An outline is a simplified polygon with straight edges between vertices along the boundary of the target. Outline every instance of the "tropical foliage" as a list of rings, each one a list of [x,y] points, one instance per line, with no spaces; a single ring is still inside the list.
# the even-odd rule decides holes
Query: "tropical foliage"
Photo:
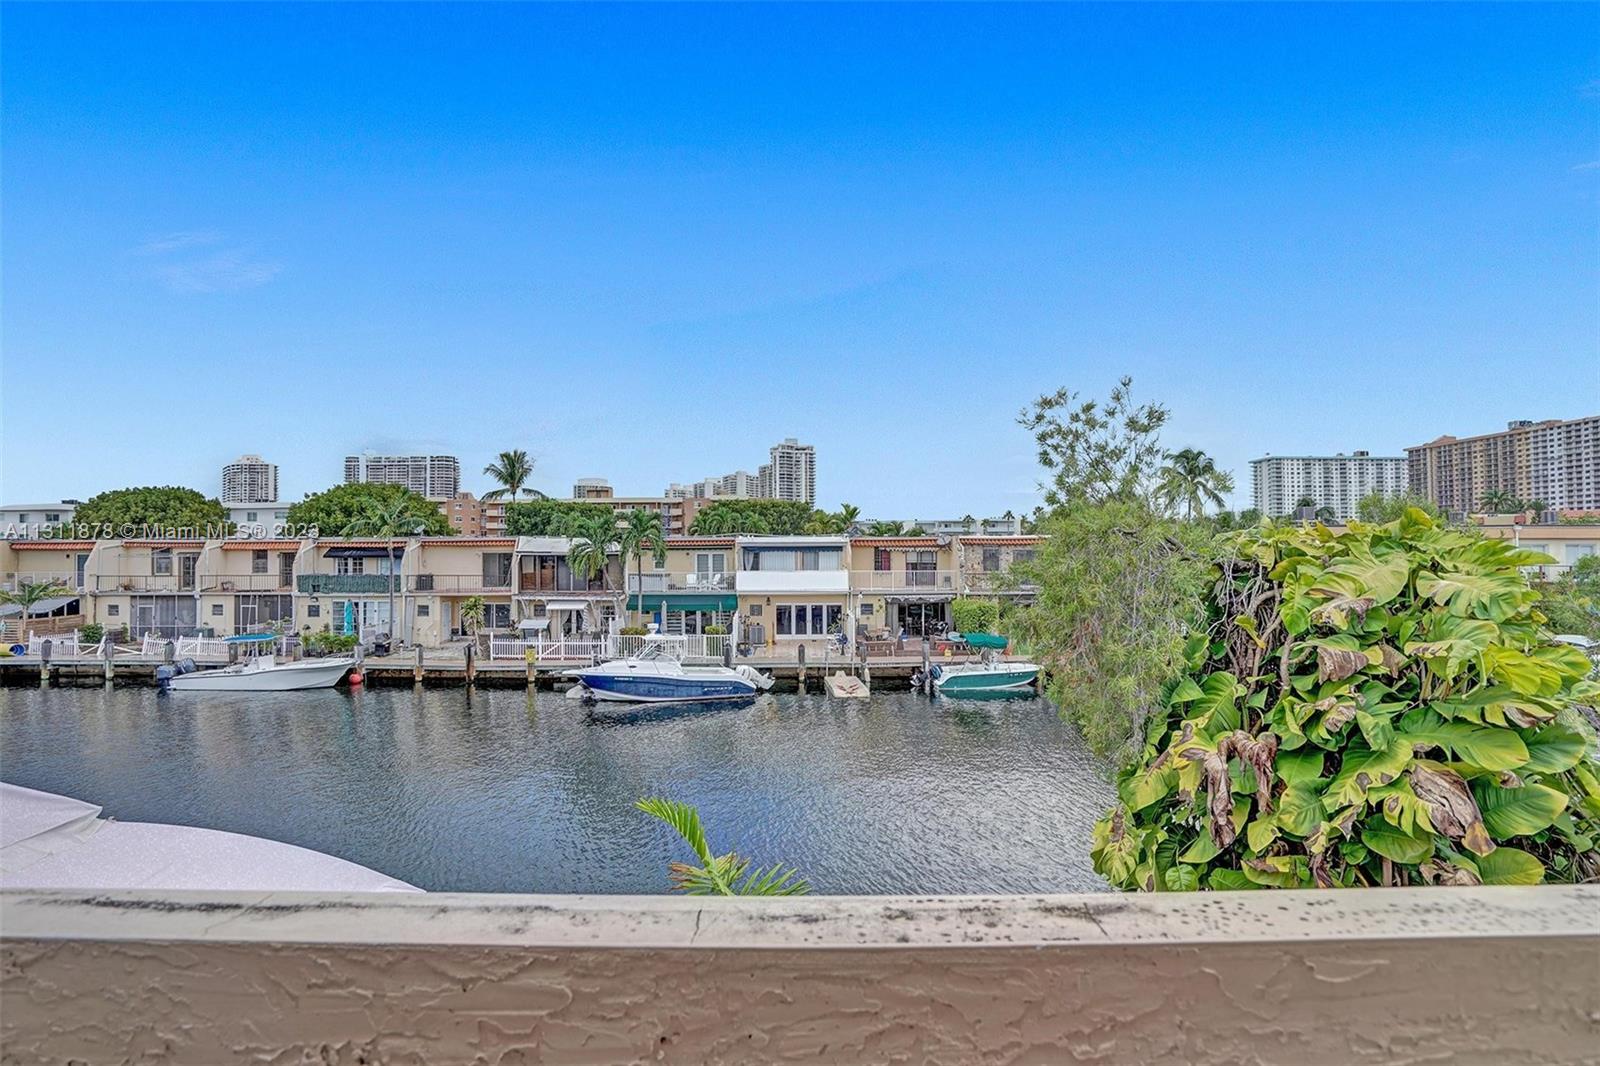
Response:
[[[0,605],[15,606],[21,607],[21,635],[26,636],[28,628],[28,613],[38,604],[48,599],[73,595],[73,591],[67,586],[56,581],[35,582],[21,581],[11,590],[0,589]]]
[[[588,502],[567,500],[534,500],[508,503],[506,509],[507,534],[511,536],[561,536],[574,517],[603,517],[613,514],[612,508],[606,505]]]
[[[476,635],[483,626],[486,616],[486,604],[483,596],[476,595],[465,598],[461,603],[459,612],[463,630],[470,635]]]
[[[605,588],[610,587],[607,565],[609,554],[619,542],[621,533],[615,513],[603,507],[600,514],[570,515],[560,528],[559,535],[569,538],[567,561],[574,574],[589,582],[600,577]]]
[[[1132,398],[1132,378],[1124,376],[1105,401],[1084,400],[1066,387],[1040,397],[1018,415],[1018,423],[1034,435],[1039,462],[1049,476],[1041,485],[1047,510],[1077,502],[1093,503],[1146,497],[1152,486],[1151,479],[1162,456],[1158,436],[1170,413],[1159,404],[1137,405]]]
[[[222,528],[226,522],[226,511],[217,499],[209,498],[194,490],[176,486],[128,488],[103,492],[92,497],[77,507],[71,524],[118,529],[125,526],[149,527],[139,535],[156,535],[155,530],[173,528],[197,531],[194,535],[205,536],[207,527]]]
[[[453,532],[448,520],[435,503],[401,485],[364,482],[343,484],[306,497],[288,508],[286,520],[291,527],[316,527],[324,536],[341,534],[355,522],[377,512],[392,512],[399,507],[412,522],[403,535],[410,535],[419,525],[428,536],[449,535]]]
[[[985,633],[994,632],[999,623],[999,607],[995,600],[962,597],[952,600],[950,609],[952,622],[955,631],[962,633]]]
[[[691,526],[690,532],[701,535],[767,534],[790,535],[804,534],[818,512],[803,502],[767,499],[739,498],[716,500],[699,510]]]
[[[1600,641],[1600,556],[1591,555],[1581,559],[1552,580],[1539,584],[1542,597],[1540,608],[1547,616],[1549,628],[1555,633],[1580,635]]]
[[[1203,452],[1192,448],[1187,448],[1167,454],[1165,463],[1160,467],[1155,492],[1158,500],[1166,510],[1182,514],[1191,521],[1205,514],[1208,506],[1221,508],[1226,496],[1234,490],[1234,481],[1230,473],[1218,469],[1212,459]]]
[[[1356,515],[1360,521],[1377,524],[1396,521],[1413,508],[1435,517],[1442,517],[1443,513],[1428,497],[1409,493],[1392,495],[1373,491],[1357,502]]]
[[[524,449],[500,452],[495,461],[485,466],[483,473],[496,481],[499,487],[483,494],[482,499],[491,500],[506,498],[517,499],[524,493],[526,484],[533,472],[534,464]]]
[[[1185,644],[1185,663],[1145,726],[1141,754],[1118,780],[1119,802],[1095,828],[1092,854],[1096,869],[1120,888],[1144,890],[1570,881],[1600,876],[1594,843],[1600,830],[1600,777],[1572,705],[1593,700],[1600,687],[1585,678],[1591,663],[1575,648],[1550,642],[1535,592],[1520,570],[1548,557],[1452,528],[1415,509],[1386,525],[1354,522],[1341,534],[1322,526],[1279,524],[1230,535],[1206,598],[1206,613]]]
[[[706,896],[789,896],[807,894],[809,887],[795,869],[776,865],[766,869],[754,868],[750,860],[732,852],[718,856],[711,853],[697,809],[682,802],[648,797],[636,802],[636,808],[667,825],[688,845],[698,863],[673,862],[668,866],[672,887],[689,895]]]
[[[402,496],[396,496],[385,500],[369,499],[362,510],[339,531],[346,536],[366,536],[385,539],[392,574],[399,574],[398,541],[427,530],[430,516],[437,517],[440,512],[431,503],[409,490]],[[395,581],[391,578],[386,584],[388,591],[388,613],[390,631],[394,633],[398,617],[395,611]]]
[[[638,613],[643,613],[643,590],[642,569],[644,556],[650,553],[657,567],[664,566],[666,559],[666,536],[660,511],[634,509],[623,515],[618,539],[624,567],[630,557],[634,558],[637,578],[634,608]]]

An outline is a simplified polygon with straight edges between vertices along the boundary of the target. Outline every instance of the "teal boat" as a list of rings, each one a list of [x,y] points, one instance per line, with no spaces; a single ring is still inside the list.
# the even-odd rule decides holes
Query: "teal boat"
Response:
[[[977,659],[949,667],[936,665],[931,668],[934,690],[942,694],[953,695],[1015,691],[1029,688],[1036,684],[1040,671],[1038,665],[1026,661],[1001,659],[1000,654],[1008,645],[1007,638],[990,634],[963,634],[970,647],[982,649],[982,653]]]

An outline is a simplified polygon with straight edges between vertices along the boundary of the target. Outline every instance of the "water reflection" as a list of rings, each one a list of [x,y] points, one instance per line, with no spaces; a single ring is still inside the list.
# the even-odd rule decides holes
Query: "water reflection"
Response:
[[[631,808],[642,795],[665,795],[699,805],[714,846],[800,867],[820,892],[1089,891],[1103,886],[1087,859],[1089,826],[1113,798],[1102,772],[1045,700],[928,699],[883,691],[864,701],[830,701],[823,695],[765,694],[740,705],[592,709],[549,692],[386,689],[267,694],[198,693],[164,697],[146,689],[17,689],[0,689],[0,774],[5,780],[98,801],[117,818],[173,822],[253,833],[330,852],[431,889],[576,892],[664,892],[667,861],[682,857],[672,837]]]

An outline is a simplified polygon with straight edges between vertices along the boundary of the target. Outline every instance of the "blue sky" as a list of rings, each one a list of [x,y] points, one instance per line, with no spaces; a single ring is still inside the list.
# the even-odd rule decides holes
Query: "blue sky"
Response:
[[[1571,417],[1600,411],[1600,6],[990,6],[6,6],[2,15],[0,498],[31,503],[131,484],[180,483],[216,493],[222,464],[245,451],[278,461],[286,499],[335,483],[351,450],[452,451],[472,476],[501,448],[528,448],[546,491],[598,474],[630,494],[758,463],[774,440],[794,435],[819,447],[819,504],[852,501],[872,515],[961,516],[1031,508],[1037,471],[1016,410],[1060,384],[1101,396],[1122,372],[1174,412],[1165,443],[1206,449],[1248,489],[1248,460],[1261,454],[1399,449],[1440,435],[1491,431],[1513,417]]]

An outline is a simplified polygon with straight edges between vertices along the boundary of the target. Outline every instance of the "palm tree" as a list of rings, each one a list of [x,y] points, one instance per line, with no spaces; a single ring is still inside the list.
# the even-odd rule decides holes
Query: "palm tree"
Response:
[[[1234,491],[1234,481],[1229,473],[1219,470],[1212,459],[1199,450],[1188,448],[1166,455],[1167,463],[1158,471],[1157,497],[1167,509],[1182,507],[1190,521],[1204,514],[1208,504],[1219,507],[1223,504],[1225,495]]]
[[[898,520],[894,521],[879,520],[871,523],[868,531],[870,536],[898,536],[904,534],[904,523]]]
[[[616,513],[608,512],[600,515],[574,515],[563,525],[563,533],[570,541],[566,560],[574,573],[589,581],[599,576],[604,589],[609,590],[607,565],[610,549],[619,539]]]
[[[967,533],[971,533],[976,521],[973,515],[969,513],[962,518],[963,531]]]
[[[1490,514],[1507,514],[1516,513],[1521,506],[1515,496],[1511,492],[1497,488],[1485,492],[1479,504]]]
[[[732,852],[719,856],[712,855],[697,809],[679,801],[650,798],[637,801],[635,808],[657,819],[673,829],[692,850],[700,866],[676,862],[669,864],[669,873],[673,887],[689,895],[754,896],[786,896],[806,894],[810,888],[795,870],[776,865],[768,869],[752,868],[752,861]]]
[[[1535,499],[1523,502],[1519,509],[1524,512],[1535,515],[1541,515],[1548,510],[1548,504],[1542,500]]]
[[[842,526],[841,532],[849,533],[854,531],[860,515],[860,509],[855,505],[848,503],[842,503],[838,512],[837,516]]]
[[[660,511],[635,509],[623,514],[619,539],[624,567],[630,555],[634,557],[636,565],[637,598],[634,611],[642,618],[642,560],[647,551],[651,553],[657,566],[663,566],[666,560],[665,531]]]
[[[386,582],[388,593],[388,631],[391,637],[396,637],[398,628],[395,612],[395,588],[398,577],[398,564],[394,546],[397,539],[422,533],[428,517],[418,513],[409,499],[402,498],[386,504],[375,500],[369,501],[365,510],[347,524],[342,531],[343,536],[367,536],[383,538],[388,542],[387,549],[391,569]],[[359,620],[357,626],[359,639]]]
[[[15,590],[10,591],[0,590],[0,604],[21,606],[18,634],[20,640],[27,637],[28,612],[38,603],[49,598],[72,595],[72,590],[63,583],[52,581],[44,582],[20,582]]]
[[[484,468],[483,473],[495,479],[501,487],[483,494],[482,499],[487,500],[509,497],[514,500],[524,492],[524,486],[532,475],[534,463],[523,449],[500,452],[496,460]]]

